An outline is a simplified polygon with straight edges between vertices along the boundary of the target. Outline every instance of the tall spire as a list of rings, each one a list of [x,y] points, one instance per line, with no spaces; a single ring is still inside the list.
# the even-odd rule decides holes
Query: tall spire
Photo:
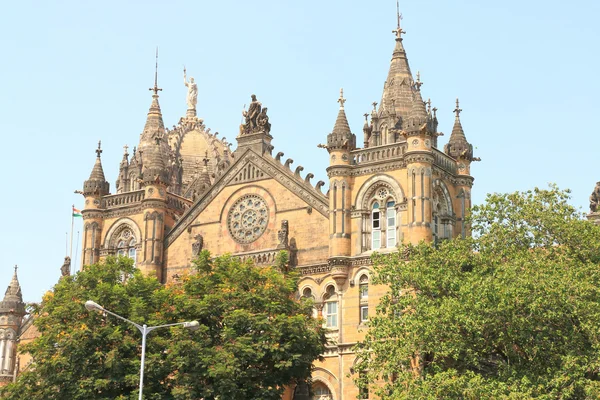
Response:
[[[163,90],[158,87],[158,46],[156,52],[155,67],[154,82],[154,86],[148,89],[153,92],[151,105],[150,107],[140,143],[144,140],[148,142],[152,142],[152,138],[157,131],[164,132],[164,124],[160,107],[158,100],[158,92]]]
[[[88,180],[84,181],[84,195],[94,194],[105,195],[109,193],[109,183],[106,181],[101,161],[101,155],[102,151],[101,146],[101,141],[98,142],[98,147],[95,151],[97,155],[96,160]]]
[[[6,291],[3,299],[0,303],[0,313],[14,313],[23,316],[25,313],[25,305],[23,301],[21,288],[18,280],[17,273],[17,267],[15,264],[14,273],[12,279]]]
[[[399,4],[397,1],[397,27],[392,31],[395,35],[395,44],[388,74],[384,87],[378,113],[378,118],[385,118],[380,122],[389,127],[403,129],[403,122],[407,119],[413,108],[413,93],[415,89],[415,84],[403,44],[403,39],[402,35],[406,33],[401,26],[402,16],[399,9]]]

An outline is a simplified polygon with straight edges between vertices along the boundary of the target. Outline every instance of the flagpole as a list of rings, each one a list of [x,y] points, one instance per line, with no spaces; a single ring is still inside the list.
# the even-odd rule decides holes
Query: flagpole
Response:
[[[71,212],[72,220],[71,230],[70,241],[70,259],[72,259],[72,251],[73,237],[74,221],[74,217],[73,212],[74,214],[73,208],[74,210],[74,205],[73,203]]]
[[[77,239],[76,244],[76,251],[75,258],[77,261],[78,253],[78,245],[80,241],[79,239],[80,231],[78,231]],[[72,262],[71,264],[74,268],[77,264],[77,262]]]

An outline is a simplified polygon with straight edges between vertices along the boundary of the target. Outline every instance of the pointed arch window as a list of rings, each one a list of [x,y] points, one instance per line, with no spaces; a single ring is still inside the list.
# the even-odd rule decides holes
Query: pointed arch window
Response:
[[[132,259],[135,266],[137,253],[137,247],[136,249],[137,242],[131,230],[128,228],[122,231],[119,236],[117,240],[116,253],[119,256],[123,256],[128,257]]]
[[[367,322],[369,314],[368,296],[369,290],[369,280],[367,275],[362,275],[359,280],[359,320],[361,324]]]
[[[325,302],[324,307],[325,313],[324,317],[325,321],[325,327],[332,329],[338,329],[338,306],[337,295],[334,287],[331,285],[328,287],[324,296]]]
[[[375,202],[372,207],[371,216],[371,236],[372,240],[371,247],[374,250],[381,248],[381,214],[379,202]]]
[[[387,247],[392,248],[395,246],[397,241],[396,236],[396,229],[397,227],[395,203],[394,201],[388,201],[386,205],[386,219],[387,217],[386,225]]]
[[[313,393],[312,400],[331,400],[332,396],[331,392],[328,387],[324,384],[320,382],[318,382],[314,384],[313,389]]]

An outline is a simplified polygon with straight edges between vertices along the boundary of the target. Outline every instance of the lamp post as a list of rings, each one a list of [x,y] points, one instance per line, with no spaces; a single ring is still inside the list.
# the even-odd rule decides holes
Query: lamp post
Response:
[[[109,314],[135,326],[142,334],[142,344],[141,363],[140,372],[139,395],[139,400],[142,400],[145,357],[146,338],[147,334],[156,329],[160,328],[176,326],[180,325],[191,330],[196,330],[199,326],[198,321],[185,322],[153,326],[148,327],[146,324],[140,325],[106,309],[93,301],[89,300],[84,304],[88,311],[94,311]]]

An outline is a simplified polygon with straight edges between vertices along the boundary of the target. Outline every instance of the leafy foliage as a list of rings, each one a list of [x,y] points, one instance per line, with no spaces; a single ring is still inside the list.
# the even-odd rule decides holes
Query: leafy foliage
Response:
[[[283,386],[304,379],[310,375],[312,361],[323,351],[325,340],[323,329],[311,317],[311,305],[295,300],[297,277],[292,273],[282,272],[287,261],[285,253],[281,253],[277,267],[258,268],[225,256],[211,260],[209,252],[202,252],[195,264],[196,272],[184,276],[180,283],[162,285],[154,278],[144,276],[127,258],[108,258],[101,263],[86,267],[74,276],[63,278],[33,311],[40,337],[20,349],[31,354],[34,364],[13,383],[0,391],[0,396],[6,400],[77,399],[137,399],[138,395],[141,343],[141,334],[135,327],[112,317],[86,311],[83,304],[90,298],[110,310],[131,320],[151,326],[193,320],[200,321],[200,329],[194,332],[178,327],[159,329],[149,334],[147,341],[144,388],[144,399],[275,399],[283,390]]]
[[[399,254],[375,257],[376,283],[388,285],[389,290],[380,303],[377,316],[370,319],[370,330],[358,349],[361,360],[357,369],[365,371],[359,384],[364,386],[371,382],[387,382],[372,389],[388,399],[428,398],[465,399],[595,399],[600,397],[600,380],[598,374],[600,366],[600,227],[586,221],[568,202],[568,193],[552,186],[546,190],[488,195],[485,205],[473,207],[470,222],[474,233],[473,238],[451,240],[436,248],[424,243],[404,249],[410,253],[408,262]]]

